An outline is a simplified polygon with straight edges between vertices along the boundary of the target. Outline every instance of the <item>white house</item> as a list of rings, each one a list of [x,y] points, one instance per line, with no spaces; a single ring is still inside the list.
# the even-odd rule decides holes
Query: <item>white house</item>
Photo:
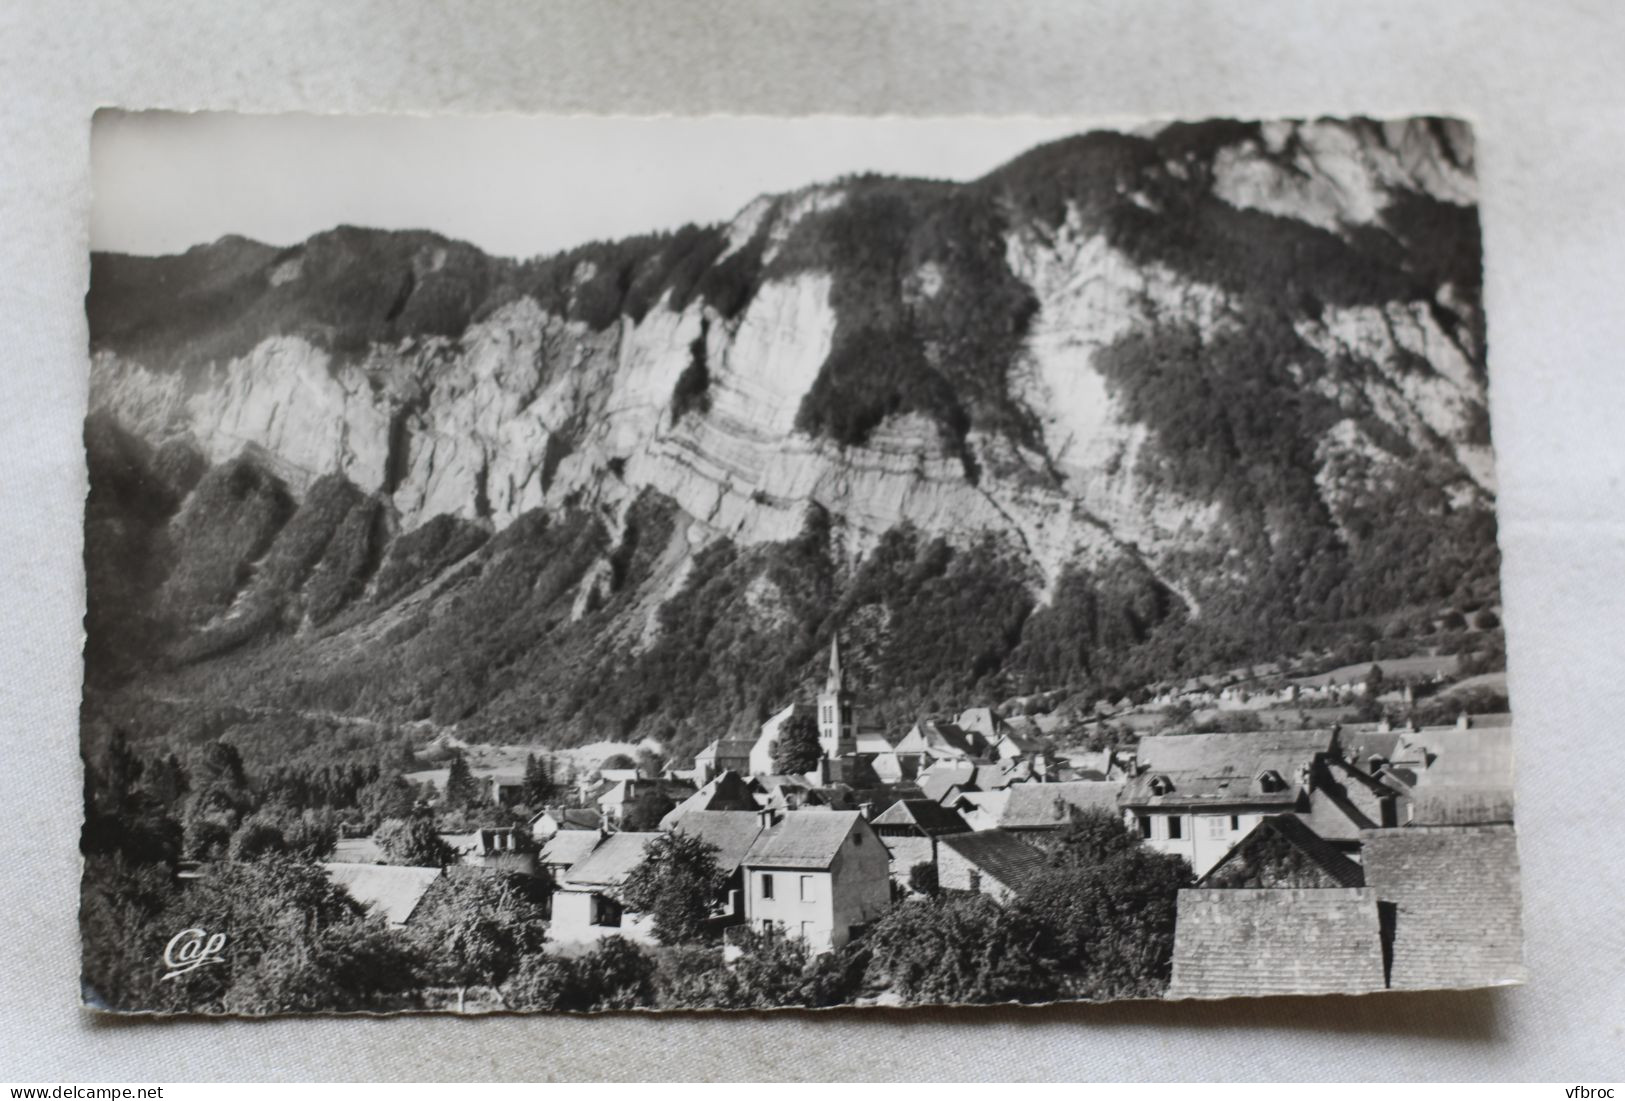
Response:
[[[853,937],[853,930],[879,918],[890,902],[889,852],[858,811],[803,810],[788,812],[761,832],[743,860],[746,916],[751,927],[765,934],[801,937],[813,951],[821,952],[840,947]]]
[[[1332,730],[1305,731],[1262,731],[1253,733],[1147,736],[1140,740],[1136,773],[1124,784],[1118,801],[1126,823],[1157,851],[1184,856],[1201,877],[1268,815],[1308,811],[1316,781],[1326,778],[1325,759],[1337,751],[1337,734]]]
[[[620,832],[607,835],[591,852],[577,861],[557,880],[552,898],[552,916],[548,933],[549,939],[563,944],[591,944],[610,936],[618,935],[639,943],[653,944],[652,919],[624,910],[618,894],[629,875],[643,860],[647,847],[663,834],[649,832]]]

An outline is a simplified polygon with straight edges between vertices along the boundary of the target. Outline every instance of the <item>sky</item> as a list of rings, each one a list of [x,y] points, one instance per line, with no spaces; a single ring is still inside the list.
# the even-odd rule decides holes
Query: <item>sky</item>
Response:
[[[523,257],[554,252],[586,241],[728,220],[755,197],[862,171],[957,180],[974,179],[1035,145],[1091,127],[1075,119],[966,119],[697,117],[345,116],[102,111],[92,127],[92,249],[150,255],[173,253],[235,233],[282,247],[339,224],[435,230],[499,256]]]

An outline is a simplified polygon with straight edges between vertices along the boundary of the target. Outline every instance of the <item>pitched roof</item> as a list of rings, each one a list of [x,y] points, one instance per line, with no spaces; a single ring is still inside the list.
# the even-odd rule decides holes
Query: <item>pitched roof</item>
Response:
[[[989,706],[965,708],[955,718],[956,725],[968,730],[975,730],[991,740],[996,734],[1001,722]]]
[[[894,745],[887,735],[881,732],[859,732],[856,737],[856,751],[861,754],[872,754],[881,755],[894,752]]]
[[[976,832],[945,835],[939,843],[949,848],[1007,888],[1018,889],[1044,867],[1045,854],[1000,828]]]
[[[769,829],[762,832],[753,843],[743,863],[749,866],[827,868],[833,861],[845,839],[858,825],[862,817],[857,811],[810,810],[788,812]]]
[[[903,739],[911,745],[922,744],[934,756],[955,758],[975,756],[983,739],[975,731],[968,731],[952,722],[926,719],[918,721]]]
[[[1329,788],[1318,788],[1309,793],[1308,811],[1295,812],[1321,838],[1344,841],[1356,841],[1361,830],[1380,827],[1382,823],[1366,813],[1345,795]]]
[[[531,816],[527,823],[533,826],[544,816],[551,816],[558,825],[560,830],[598,830],[600,822],[600,814],[596,809],[587,807],[577,808],[547,807]]]
[[[1510,787],[1513,780],[1512,728],[1508,727],[1441,727],[1406,733],[1396,751],[1396,760],[1423,760],[1427,766],[1418,776],[1418,785],[1445,784],[1479,787]]]
[[[1416,825],[1459,825],[1504,824],[1514,822],[1514,795],[1511,787],[1483,788],[1449,785],[1420,785],[1411,794],[1411,824]]]
[[[455,833],[449,833],[443,832],[439,834],[442,842],[459,855],[470,855],[478,852],[480,839],[478,830]]]
[[[871,821],[874,826],[906,826],[915,827],[931,836],[949,833],[969,832],[969,827],[958,812],[931,799],[920,798],[916,799],[899,799]]]
[[[1478,987],[1523,981],[1520,876],[1514,829],[1509,825],[1450,827],[1413,827],[1363,832],[1362,851],[1367,882],[1383,902],[1395,905],[1391,981],[1394,988],[1420,989]]]
[[[1003,790],[1009,795],[999,815],[999,826],[1006,829],[1060,828],[1070,823],[1072,810],[1101,809],[1116,815],[1121,784],[1114,781],[1073,781],[1060,783],[1028,782],[1013,784]]]
[[[1278,838],[1297,852],[1327,879],[1339,887],[1360,887],[1365,885],[1363,869],[1292,814],[1266,816],[1197,881],[1199,886],[1208,886],[1223,876],[1223,870],[1236,868],[1239,861],[1269,838]]]
[[[1171,982],[1166,997],[1207,999],[1278,994],[1360,993],[1384,989],[1383,948],[1376,893],[1369,888],[1265,889],[1220,890],[1186,889],[1179,891]]]
[[[973,785],[980,790],[996,790],[1009,785],[1011,780],[1001,765],[990,763],[973,765],[969,783]]]
[[[1290,803],[1296,799],[1298,769],[1337,746],[1337,734],[1330,730],[1308,731],[1267,731],[1231,734],[1148,735],[1140,740],[1137,757],[1142,770],[1124,786],[1123,801],[1130,804],[1255,803]],[[1255,780],[1268,771],[1277,774],[1286,786],[1275,793],[1260,792]],[[1172,780],[1172,790],[1158,795],[1151,785],[1158,776]]]
[[[560,830],[547,840],[541,849],[538,858],[540,863],[553,867],[571,868],[597,847],[601,838],[596,832],[581,830]]]
[[[756,797],[748,783],[734,770],[725,770],[687,798],[681,801],[660,820],[661,829],[669,829],[686,814],[703,811],[749,811],[754,813],[758,806]]]
[[[563,885],[591,887],[619,887],[642,860],[648,845],[663,835],[651,832],[623,832],[609,834],[587,855],[571,866],[558,882]]]
[[[975,766],[965,761],[938,761],[918,775],[917,782],[926,797],[940,801],[948,792],[950,788],[963,785],[969,782],[975,771]]]
[[[1374,730],[1347,730],[1340,739],[1350,760],[1364,766],[1372,756],[1391,761],[1404,732],[1395,730]]]
[[[385,862],[386,857],[373,836],[355,838],[342,838],[336,841],[331,855],[333,863],[372,864]]]
[[[748,758],[757,739],[751,738],[728,738],[715,740],[702,748],[696,756],[707,756],[714,759],[719,757]]]
[[[696,837],[717,848],[716,863],[721,870],[730,874],[742,863],[762,829],[761,815],[755,811],[723,810],[694,811],[680,819],[673,827],[673,831]]]
[[[327,863],[323,868],[333,881],[344,888],[355,900],[380,912],[393,924],[403,924],[408,921],[433,882],[442,875],[442,868],[371,864]]]
[[[1011,787],[989,792],[977,791],[959,792],[951,804],[957,811],[972,810],[985,818],[989,815],[996,823],[1002,815],[1014,788],[1021,785],[1012,785]]]

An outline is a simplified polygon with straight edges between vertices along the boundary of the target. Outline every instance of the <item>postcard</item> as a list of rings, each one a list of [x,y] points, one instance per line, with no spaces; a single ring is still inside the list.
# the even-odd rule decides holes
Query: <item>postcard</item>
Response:
[[[105,1012],[216,1014],[684,1010],[1242,997],[1493,986],[1524,979],[1474,139],[1468,123],[1444,118],[1149,122],[1122,130],[1068,119],[333,117],[104,112],[96,119],[85,545],[83,1002]]]

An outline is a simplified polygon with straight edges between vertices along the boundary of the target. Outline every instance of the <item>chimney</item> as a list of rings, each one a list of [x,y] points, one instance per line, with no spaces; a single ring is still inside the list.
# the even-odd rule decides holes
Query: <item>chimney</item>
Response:
[[[1385,714],[1378,723],[1377,728],[1377,732],[1382,733],[1392,732],[1392,723]]]
[[[869,822],[874,816],[874,806],[873,802],[861,802],[858,807],[864,821]]]
[[[1471,725],[1471,720],[1469,715],[1465,712],[1459,713],[1455,724],[1456,728],[1461,730],[1470,729]]]

